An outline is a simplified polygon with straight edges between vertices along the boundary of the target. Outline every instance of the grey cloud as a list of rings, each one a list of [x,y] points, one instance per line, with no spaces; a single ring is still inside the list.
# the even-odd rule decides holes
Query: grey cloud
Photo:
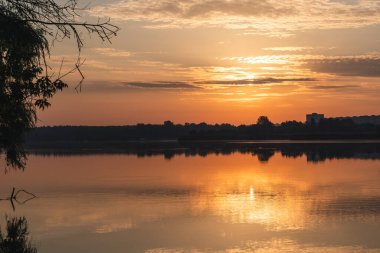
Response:
[[[105,81],[91,81],[93,82],[84,83],[82,86],[82,90],[86,92],[115,92],[113,91],[122,92],[124,91],[139,90],[135,88],[148,89],[200,89],[201,87],[183,82],[169,82],[171,81],[163,82],[127,82]],[[72,90],[66,89],[65,92],[72,92]]]
[[[330,0],[330,2],[335,3],[333,2],[340,3],[350,5],[355,5],[359,4],[359,0]]]
[[[165,89],[198,89],[199,87],[186,83],[182,82],[125,82],[124,84],[130,87],[142,88],[146,88]]]
[[[216,14],[225,14],[230,15],[245,16],[249,17],[254,16],[269,16],[276,17],[286,15],[294,14],[296,13],[295,9],[288,6],[275,4],[267,0],[241,0],[237,1],[223,0],[207,0],[203,1],[199,0],[179,0],[175,1],[169,0],[163,0],[159,1],[153,0],[143,0],[145,1],[138,0],[125,2],[121,1],[119,5],[114,5],[118,7],[118,12],[122,12],[127,16],[134,16],[137,14],[147,16],[160,14],[172,16],[180,18],[184,18],[205,17]]]
[[[221,26],[228,29],[249,29],[254,34],[264,34],[274,36],[285,36],[291,34],[295,31],[308,29],[332,29],[365,27],[370,25],[379,24],[380,7],[374,0],[322,0],[318,1],[306,0],[284,0],[280,1],[272,0],[181,0],[174,1],[169,0],[119,0],[112,4],[99,5],[89,11],[90,15],[105,16],[127,21],[145,21],[144,28],[172,28],[205,26],[210,27]]]
[[[313,71],[317,72],[333,74],[344,76],[353,76],[376,77],[380,77],[380,58],[344,58],[340,59],[328,59],[314,60],[310,60],[306,63],[306,67]]]
[[[260,78],[258,79],[249,79],[233,80],[229,81],[223,80],[214,80],[199,82],[195,82],[198,84],[207,84],[232,85],[236,85],[261,84],[279,83],[288,82],[308,82],[317,81],[316,79],[312,78]]]
[[[337,89],[341,89],[354,88],[361,87],[357,85],[316,85],[318,86],[309,87],[312,89],[322,90]]]
[[[198,2],[192,5],[188,9],[184,9],[182,15],[188,18],[200,16],[207,16],[214,13],[221,13],[230,15],[249,16],[279,16],[292,14],[296,11],[290,8],[277,8],[272,4],[267,1],[263,0],[249,1],[238,1],[216,0],[212,0],[210,1],[206,1]]]

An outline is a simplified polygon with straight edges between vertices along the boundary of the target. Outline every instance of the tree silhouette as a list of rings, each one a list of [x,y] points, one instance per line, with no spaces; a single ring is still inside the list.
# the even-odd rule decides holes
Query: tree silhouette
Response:
[[[262,126],[266,126],[264,127],[270,126],[274,125],[273,124],[269,119],[267,116],[260,116],[257,120],[257,125]]]
[[[18,218],[18,217],[12,218],[6,218],[6,231],[5,235],[0,229],[0,253],[37,253],[37,249],[31,245],[29,238],[29,234],[27,221],[25,217]]]
[[[81,34],[82,30],[95,34],[103,41],[109,41],[118,32],[118,27],[110,24],[109,20],[101,21],[100,19],[95,23],[79,21],[81,17],[78,13],[82,9],[77,6],[77,0],[69,0],[63,4],[57,3],[53,0],[0,0],[0,113],[0,152],[5,152],[7,165],[18,168],[24,168],[26,157],[23,148],[24,135],[27,131],[35,126],[37,119],[36,109],[44,109],[50,105],[49,100],[57,92],[68,86],[62,79],[67,75],[77,70],[83,76],[79,69],[81,63],[79,56],[74,68],[70,71],[62,74],[60,69],[58,74],[49,73],[50,68],[47,61],[50,55],[50,49],[55,41],[60,41],[66,38],[75,38],[79,53],[84,43]]]

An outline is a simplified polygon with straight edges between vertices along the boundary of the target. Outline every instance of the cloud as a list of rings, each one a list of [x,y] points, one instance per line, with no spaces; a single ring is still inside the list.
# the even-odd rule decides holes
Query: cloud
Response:
[[[219,15],[244,16],[248,17],[267,16],[275,17],[285,15],[294,14],[294,9],[288,5],[284,5],[278,4],[274,5],[273,1],[263,0],[240,0],[236,1],[224,0],[179,0],[175,1],[169,0],[124,0],[112,4],[96,7],[91,11],[95,12],[106,11],[112,11],[112,14],[125,14],[124,19],[143,19],[142,15],[145,15],[145,19],[152,19],[166,15],[166,17],[189,19],[203,17],[211,17]]]
[[[142,88],[146,88],[153,89],[151,88],[158,89],[198,89],[199,87],[187,83],[181,82],[125,82],[124,84],[130,87]]]
[[[256,79],[251,79],[231,80],[212,80],[199,82],[195,82],[195,83],[200,84],[206,84],[225,85],[250,85],[269,84],[274,83],[295,82],[310,82],[317,81],[316,79],[312,78],[260,78]]]
[[[268,51],[274,51],[291,52],[295,52],[300,51],[311,50],[314,48],[312,47],[296,47],[292,46],[294,47],[275,47],[267,48],[263,48],[263,50]]]
[[[235,61],[239,63],[250,64],[276,64],[281,65],[288,64],[293,61],[298,61],[304,59],[308,56],[302,55],[287,55],[283,54],[285,55],[271,55],[253,56],[249,56],[239,57],[241,56],[233,57],[226,57],[222,58],[222,60],[229,61]]]
[[[298,70],[300,74],[303,73],[308,76],[316,73],[329,74],[340,76],[350,76],[373,77],[380,77],[380,55],[376,53],[372,53],[374,54],[350,56],[330,56],[307,54],[304,55],[300,54],[288,54],[256,56],[232,57],[226,57],[221,59],[225,61],[234,61],[241,64],[258,65],[264,65],[263,69],[268,68],[269,71],[273,65],[280,66],[284,66],[288,68],[292,68],[294,70]],[[306,74],[305,71],[312,72]]]
[[[360,0],[330,0],[330,2],[335,2],[344,4],[351,5],[359,4]]]
[[[128,51],[123,50],[119,50],[112,48],[93,48],[92,50],[103,55],[114,57],[128,57],[132,55],[132,53]]]
[[[315,72],[325,73],[338,75],[345,76],[352,76],[375,77],[380,77],[380,58],[376,57],[370,57],[366,58],[360,57],[344,57],[340,58],[336,57],[332,59],[323,59],[307,60],[306,67]]]
[[[284,0],[280,1],[276,0],[181,0],[174,1],[168,0],[122,0],[115,3],[96,6],[90,11],[90,15],[105,16],[126,21],[143,21],[146,28],[189,28],[202,26],[211,27],[219,26],[229,29],[246,29],[253,33],[257,33],[282,36],[298,30],[317,29],[352,28],[380,24],[380,7],[376,1],[370,0],[334,0]]]
[[[224,86],[228,85],[232,86],[236,85],[237,86],[251,85],[270,84],[290,82],[312,82],[317,80],[313,78],[259,78],[257,79],[251,79],[229,80],[215,80],[195,81],[191,83],[183,82],[172,82],[168,81],[152,82],[124,82],[123,84],[127,87],[137,88],[152,89],[201,89],[207,85],[216,85],[215,89],[219,86]]]
[[[181,15],[184,17],[192,18],[195,17],[204,17],[216,15],[221,15],[244,16],[248,17],[269,16],[276,17],[289,14],[294,12],[293,8],[277,5],[273,5],[266,0],[247,0],[239,1],[217,0],[210,0],[208,1],[195,1],[186,8],[182,9],[183,11]],[[187,4],[192,2],[187,0]]]
[[[130,82],[108,81],[91,81],[84,84],[82,88],[87,92],[93,91],[97,92],[118,91],[116,92],[128,91],[132,89],[168,89],[166,90],[173,89],[184,89],[188,90],[201,89],[198,86],[183,82],[169,82],[171,81],[163,82]]]
[[[357,85],[316,85],[318,86],[314,86],[310,87],[311,89],[322,90],[339,89],[356,88],[361,86]]]

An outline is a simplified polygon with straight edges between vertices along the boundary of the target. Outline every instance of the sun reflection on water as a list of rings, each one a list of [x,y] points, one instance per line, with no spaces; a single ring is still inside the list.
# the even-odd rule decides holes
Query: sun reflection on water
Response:
[[[46,246],[40,253],[57,252],[54,243],[49,245],[50,241],[59,241],[66,247],[67,238],[74,242],[66,252],[76,252],[74,247],[79,245],[95,253],[108,252],[101,245],[110,246],[113,253],[124,252],[132,246],[137,248],[134,252],[164,253],[171,252],[278,252],[325,253],[340,252],[344,253],[379,252],[377,236],[380,219],[379,204],[379,161],[334,160],[316,164],[307,162],[305,157],[290,159],[276,154],[265,164],[250,154],[234,154],[230,156],[176,157],[169,161],[159,158],[142,159],[129,156],[85,156],[86,164],[83,157],[53,157],[32,157],[33,168],[14,178],[23,182],[28,189],[37,189],[39,198],[25,206],[20,206],[16,212],[29,216],[34,238]],[[0,203],[2,210],[10,210],[8,203]],[[11,181],[3,180],[5,185]]]

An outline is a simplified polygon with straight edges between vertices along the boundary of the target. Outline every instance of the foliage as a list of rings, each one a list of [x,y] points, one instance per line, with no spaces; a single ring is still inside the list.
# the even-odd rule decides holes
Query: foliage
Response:
[[[29,235],[27,221],[25,217],[20,218],[7,218],[6,223],[6,235],[0,229],[0,253],[37,253],[37,249],[31,245],[29,239]]]
[[[25,153],[23,149],[23,144],[25,132],[34,127],[37,120],[37,110],[50,106],[49,98],[69,85],[61,79],[74,70],[79,70],[80,60],[76,65],[74,69],[62,75],[60,70],[58,75],[50,74],[47,59],[50,54],[50,48],[54,41],[75,37],[79,52],[84,43],[80,35],[80,30],[83,29],[90,33],[95,33],[104,41],[109,41],[112,36],[116,35],[118,28],[107,21],[94,23],[80,22],[76,20],[80,17],[78,13],[77,0],[70,0],[64,4],[59,4],[52,0],[0,0],[0,112],[0,152],[5,152],[7,164],[17,168],[25,168]],[[53,41],[49,44],[49,38]]]
[[[272,126],[273,124],[269,119],[267,116],[260,116],[257,120],[257,125],[262,126]]]
[[[85,143],[92,144],[118,143],[121,145],[127,145],[129,141],[146,140],[205,140],[260,140],[267,139],[271,140],[290,139],[296,140],[325,139],[380,139],[380,125],[368,124],[356,124],[349,120],[335,119],[323,119],[317,126],[295,121],[287,121],[280,124],[257,124],[236,126],[228,124],[207,124],[203,122],[198,124],[193,123],[175,124],[170,121],[166,121],[162,124],[142,124],[123,126],[67,126],[45,127],[33,129],[27,136],[27,145],[32,148],[47,145],[51,148],[57,148],[63,145],[70,144],[80,146]]]

